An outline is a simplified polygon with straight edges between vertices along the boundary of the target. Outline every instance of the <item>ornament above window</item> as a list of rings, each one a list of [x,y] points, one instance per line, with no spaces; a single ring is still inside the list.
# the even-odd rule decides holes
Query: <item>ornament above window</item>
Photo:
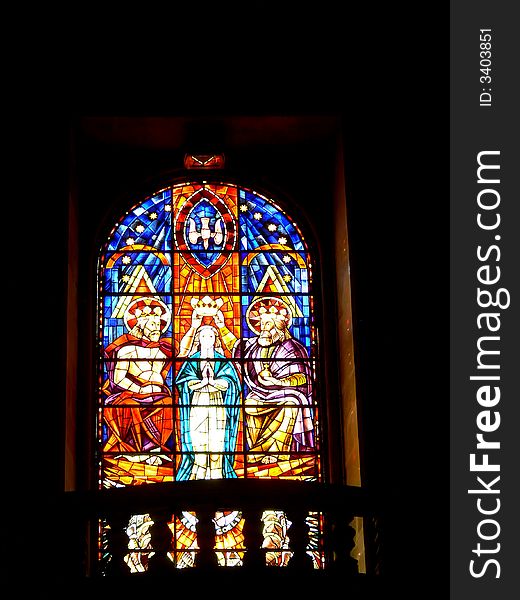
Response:
[[[222,169],[225,164],[225,158],[224,154],[186,154],[184,158],[184,165],[186,169]]]

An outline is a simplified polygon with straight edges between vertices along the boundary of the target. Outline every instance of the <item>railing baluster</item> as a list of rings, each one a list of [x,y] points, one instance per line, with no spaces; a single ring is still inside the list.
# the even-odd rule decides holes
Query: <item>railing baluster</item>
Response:
[[[244,527],[244,542],[246,549],[243,566],[249,569],[260,569],[265,567],[265,554],[262,548],[263,537],[262,532],[262,511],[254,510],[246,510],[242,513],[245,520]]]
[[[197,522],[197,539],[199,547],[198,555],[195,563],[197,568],[211,569],[218,566],[218,563],[214,548],[215,542],[215,528],[213,520],[216,512],[207,509],[197,511],[198,524]]]
[[[108,548],[111,555],[111,559],[108,564],[107,569],[107,575],[114,576],[128,575],[130,573],[128,565],[124,562],[124,556],[129,553],[128,546],[129,539],[126,531],[130,516],[128,514],[116,513],[112,513],[107,518],[107,522],[110,528],[107,532],[108,544]]]
[[[307,511],[300,509],[292,508],[286,512],[288,520],[292,523],[288,531],[290,548],[293,554],[288,564],[288,568],[306,570],[313,570],[313,565],[312,558],[307,554],[308,536],[308,527],[306,523]]]
[[[328,543],[332,553],[332,563],[329,567],[334,570],[343,572],[347,577],[358,573],[358,561],[351,556],[351,552],[355,545],[355,529],[349,525],[353,519],[353,515],[345,512],[336,511],[329,513]]]
[[[384,542],[382,534],[382,526],[381,519],[374,516],[368,519],[365,519],[364,525],[366,538],[373,542],[366,549],[366,555],[367,571],[379,575],[384,574],[384,562],[383,558],[384,546]]]
[[[168,525],[168,523],[172,517],[171,512],[163,510],[162,511],[152,512],[150,516],[154,523],[150,529],[151,535],[151,543],[154,555],[150,557],[148,564],[148,573],[156,575],[170,574],[175,570],[172,562],[166,554],[172,550],[172,533]]]

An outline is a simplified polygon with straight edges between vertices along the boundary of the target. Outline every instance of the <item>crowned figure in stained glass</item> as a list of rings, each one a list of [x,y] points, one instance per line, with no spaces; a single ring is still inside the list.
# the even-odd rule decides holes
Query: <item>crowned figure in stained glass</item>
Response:
[[[314,429],[312,405],[312,376],[307,350],[299,341],[293,338],[290,332],[291,314],[290,307],[279,297],[262,297],[253,302],[247,310],[248,326],[258,335],[246,341],[243,356],[245,363],[244,379],[249,391],[245,399],[246,430],[250,463],[258,462],[269,463],[281,460],[289,460],[291,455],[314,449]],[[226,326],[222,314],[216,313],[215,321],[226,344],[233,348],[234,357],[241,357],[241,345]]]
[[[233,467],[237,440],[240,410],[240,381],[234,364],[221,353],[222,347],[218,331],[214,326],[202,324],[204,315],[200,313],[195,301],[193,307],[191,326],[181,342],[181,354],[187,351],[190,358],[181,365],[176,378],[176,384],[179,390],[180,418],[180,440],[182,457],[176,480],[233,478],[237,477]],[[220,301],[215,310],[223,303]]]
[[[171,393],[165,382],[172,358],[170,338],[161,338],[161,333],[167,328],[171,318],[170,310],[160,299],[152,297],[141,297],[130,303],[125,314],[125,322],[130,332],[120,336],[105,349],[107,360],[108,379],[102,389],[106,396],[104,416],[108,429],[108,437],[104,448],[104,452],[147,452],[160,450],[169,451],[168,442],[172,436],[173,424],[171,401]]]

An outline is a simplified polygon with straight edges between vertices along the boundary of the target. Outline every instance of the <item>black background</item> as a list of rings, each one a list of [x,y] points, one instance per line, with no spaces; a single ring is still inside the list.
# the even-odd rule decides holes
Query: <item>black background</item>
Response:
[[[17,429],[13,441],[22,451],[15,484],[18,508],[25,517],[35,506],[35,490],[54,490],[60,478],[60,440],[47,434],[63,416],[53,394],[53,374],[36,366],[42,353],[64,358],[64,340],[53,334],[53,322],[63,328],[65,279],[68,127],[71,118],[81,114],[134,115],[208,114],[208,101],[215,114],[342,114],[350,137],[346,153],[355,319],[363,380],[376,404],[378,418],[371,421],[374,464],[379,464],[377,478],[394,518],[390,572],[404,598],[416,597],[426,590],[448,598],[449,556],[449,238],[449,17],[448,2],[367,4],[345,3],[288,3],[252,2],[232,8],[230,4],[198,4],[189,10],[122,7],[117,15],[91,7],[69,15],[37,15],[20,27],[13,51],[13,76],[4,92],[8,105],[3,117],[9,133],[6,206],[13,246],[25,257],[29,276],[15,268],[16,284],[5,292],[24,297],[23,336],[14,320],[9,319],[23,367],[14,387],[14,403],[46,403],[45,418],[29,422],[30,436]],[[197,81],[232,83],[240,92],[200,97],[188,91]],[[12,555],[19,567],[30,537],[18,523]],[[20,385],[26,392],[18,399]]]

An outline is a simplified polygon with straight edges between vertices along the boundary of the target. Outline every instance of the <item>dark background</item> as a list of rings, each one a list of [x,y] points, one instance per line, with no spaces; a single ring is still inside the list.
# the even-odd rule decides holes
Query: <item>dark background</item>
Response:
[[[24,269],[14,268],[16,297],[23,296],[23,335],[14,319],[5,319],[12,327],[21,369],[15,380],[13,402],[19,409],[13,442],[22,454],[13,454],[16,492],[14,564],[25,574],[27,550],[44,539],[20,523],[41,518],[37,500],[60,485],[61,447],[56,425],[64,418],[54,390],[62,387],[44,356],[63,361],[67,241],[66,236],[69,134],[70,122],[81,115],[286,115],[341,114],[348,137],[345,150],[354,315],[359,375],[372,405],[364,410],[372,442],[368,452],[374,479],[385,497],[387,511],[392,515],[389,573],[404,598],[415,598],[426,590],[448,598],[449,554],[449,440],[448,341],[449,116],[448,112],[449,24],[448,3],[350,4],[340,15],[339,4],[279,6],[273,3],[255,2],[233,9],[215,4],[167,13],[158,8],[136,12],[125,6],[118,15],[89,8],[67,16],[58,25],[52,16],[41,22],[37,15],[19,31],[27,55],[20,54],[5,95],[10,104],[3,117],[9,132],[6,205],[12,238],[9,244],[23,254]],[[203,81],[212,92],[196,93]],[[44,523],[45,540],[55,525]]]

